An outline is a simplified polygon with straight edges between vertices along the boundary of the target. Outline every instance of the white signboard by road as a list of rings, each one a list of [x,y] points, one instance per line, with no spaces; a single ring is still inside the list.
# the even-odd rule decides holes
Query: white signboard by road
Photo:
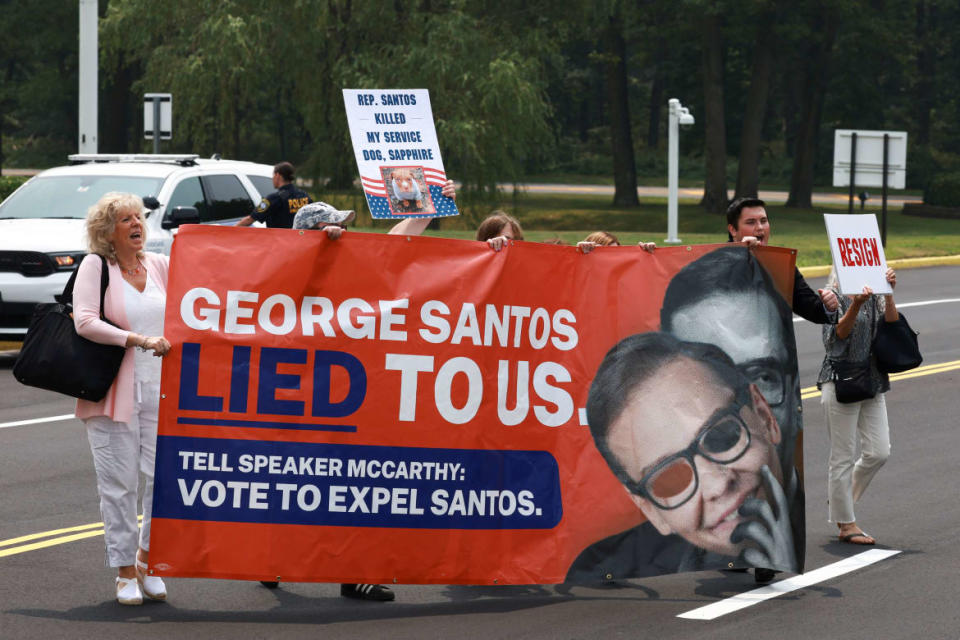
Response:
[[[857,134],[856,163],[854,180],[855,186],[879,188],[883,186],[883,147],[884,135],[888,135],[887,181],[888,188],[905,189],[907,143],[907,132],[899,131],[848,130],[837,129],[835,133],[833,187],[850,186],[851,151],[853,138],[852,134]]]
[[[172,137],[172,94],[168,93],[146,93],[144,96],[144,127],[145,139],[153,139],[155,125],[154,120],[154,102],[159,103],[159,123],[160,139],[169,141]]]
[[[837,274],[841,292],[846,295],[861,294],[864,286],[869,286],[875,294],[887,294],[893,292],[885,277],[887,265],[875,214],[823,214],[835,269]]]
[[[453,200],[442,195],[441,190],[446,180],[432,114],[429,92],[424,89],[344,89],[343,93],[350,133],[363,188],[373,218],[437,217],[457,215],[458,211]]]

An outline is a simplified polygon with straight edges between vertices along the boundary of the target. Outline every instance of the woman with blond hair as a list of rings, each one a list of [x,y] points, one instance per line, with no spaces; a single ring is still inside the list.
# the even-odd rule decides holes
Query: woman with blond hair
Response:
[[[165,600],[166,588],[161,578],[147,575],[161,365],[160,357],[169,352],[170,344],[163,335],[163,320],[168,274],[168,257],[144,251],[146,232],[142,199],[132,194],[108,193],[87,211],[86,228],[90,252],[79,265],[73,295],[76,333],[94,342],[127,347],[117,377],[101,402],[77,400],[76,416],[84,421],[94,461],[103,522],[107,565],[117,568],[116,597],[119,603],[129,605],[141,604],[144,596],[154,600]],[[109,280],[105,292],[101,319],[101,268],[107,268]],[[138,534],[138,491],[142,489],[143,523]]]

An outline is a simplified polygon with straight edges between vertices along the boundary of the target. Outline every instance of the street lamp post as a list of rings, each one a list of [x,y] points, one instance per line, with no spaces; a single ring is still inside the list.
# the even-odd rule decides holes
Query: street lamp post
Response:
[[[79,0],[79,25],[78,70],[79,79],[78,96],[78,153],[97,153],[98,149],[97,135],[98,131],[98,0]]]
[[[677,237],[678,229],[678,146],[679,130],[681,126],[685,128],[692,126],[695,121],[688,108],[681,105],[678,99],[673,98],[668,101],[668,236],[664,242],[670,244],[677,244],[682,241]]]

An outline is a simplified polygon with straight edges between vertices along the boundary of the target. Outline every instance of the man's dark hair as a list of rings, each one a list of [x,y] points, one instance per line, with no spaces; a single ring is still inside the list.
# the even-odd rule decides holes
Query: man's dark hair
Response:
[[[610,426],[622,413],[634,389],[656,374],[665,366],[681,357],[685,357],[707,368],[719,386],[730,388],[740,398],[749,389],[749,382],[724,351],[712,344],[682,341],[664,332],[648,332],[627,337],[616,344],[604,357],[591,384],[587,404],[587,421],[596,446],[615,475],[626,485],[634,482],[610,448],[608,438]],[[697,393],[694,388],[682,392]],[[649,402],[658,402],[658,398],[651,398]]]
[[[274,166],[274,173],[278,174],[286,182],[293,182],[295,175],[295,170],[293,165],[289,162],[283,161]]]
[[[765,202],[755,196],[739,197],[732,201],[728,206],[726,212],[727,223],[735,228],[733,229],[738,229],[740,216],[743,209],[747,207],[765,207]],[[732,242],[733,236],[728,231],[728,240]]]
[[[688,264],[672,278],[665,293],[660,312],[661,331],[673,332],[673,317],[675,313],[688,306],[716,294],[760,293],[769,296],[777,310],[785,337],[792,335],[792,312],[789,305],[776,288],[766,270],[745,246],[733,245],[719,248]],[[792,356],[795,352],[795,346],[788,340],[788,351]]]

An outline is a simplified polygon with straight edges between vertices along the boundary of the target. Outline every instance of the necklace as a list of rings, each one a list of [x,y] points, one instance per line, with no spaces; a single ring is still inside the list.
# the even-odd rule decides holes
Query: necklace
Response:
[[[142,264],[140,262],[139,258],[137,258],[137,265],[134,269],[129,269],[125,267],[117,261],[118,266],[120,266],[121,270],[127,274],[132,276],[139,274],[142,268]]]

